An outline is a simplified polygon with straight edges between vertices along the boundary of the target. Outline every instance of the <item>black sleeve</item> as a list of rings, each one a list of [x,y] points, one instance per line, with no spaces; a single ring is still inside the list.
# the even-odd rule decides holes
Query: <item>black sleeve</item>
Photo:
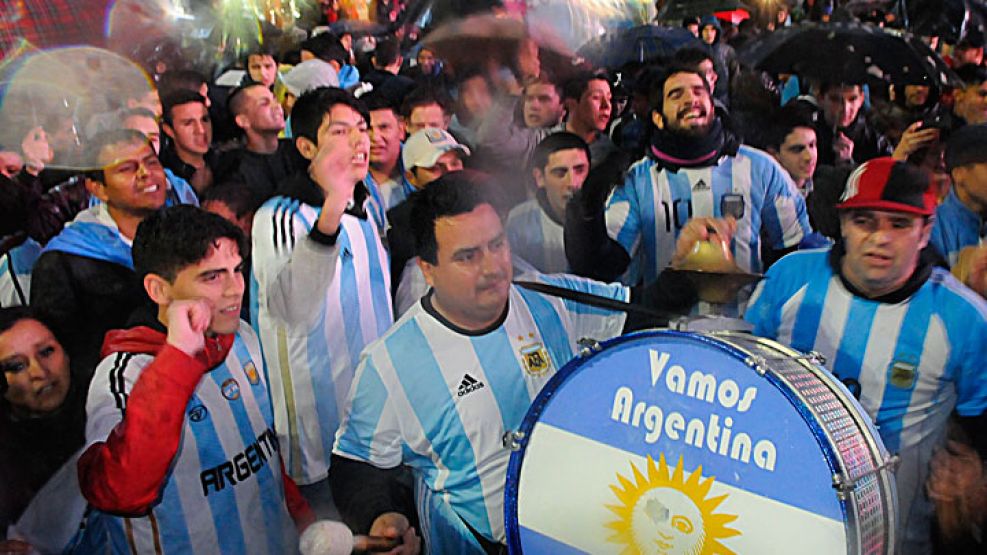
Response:
[[[564,228],[564,242],[567,259],[571,269],[574,274],[602,281],[614,281],[625,272],[630,262],[630,256],[619,243],[608,236],[605,219],[605,202],[613,186],[620,182],[626,163],[625,156],[614,154],[597,167],[592,170],[583,186],[568,203]]]
[[[332,453],[330,467],[329,478],[333,499],[340,513],[343,522],[358,534],[367,534],[375,518],[387,512],[397,512],[405,515],[413,524],[415,520],[414,508],[409,489],[403,486],[398,478],[405,470],[400,466],[393,469],[380,469],[368,463],[353,460]]]
[[[87,323],[76,294],[75,278],[64,255],[57,251],[51,251],[41,254],[32,271],[29,305],[50,322],[66,350],[73,358],[88,347],[85,340]]]
[[[631,289],[631,302],[657,311],[668,312],[669,316],[686,315],[698,299],[696,290],[691,281],[685,276],[668,272],[662,272],[654,283],[646,286],[636,286]],[[636,313],[628,313],[623,330],[625,332],[668,325],[668,321],[663,321]]]
[[[971,445],[977,452],[982,460],[987,460],[987,411],[977,416],[971,417],[958,417],[957,419],[963,431],[968,437]]]

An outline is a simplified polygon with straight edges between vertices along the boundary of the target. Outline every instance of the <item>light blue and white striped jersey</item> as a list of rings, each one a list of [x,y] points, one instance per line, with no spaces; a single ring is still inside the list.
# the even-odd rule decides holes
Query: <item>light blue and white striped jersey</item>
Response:
[[[30,297],[30,289],[31,273],[35,263],[40,256],[42,249],[41,245],[29,237],[25,242],[0,257],[0,307],[5,307],[26,305]]]
[[[505,319],[491,331],[470,334],[453,328],[420,303],[411,308],[386,334],[365,350],[347,404],[346,417],[337,435],[335,453],[348,458],[367,462],[381,468],[392,468],[402,463],[410,465],[427,490],[418,499],[423,531],[432,553],[451,553],[463,545],[464,536],[449,537],[457,530],[468,532],[461,524],[448,520],[455,514],[490,540],[505,541],[503,495],[510,452],[502,446],[502,435],[509,430],[517,430],[532,400],[551,376],[578,353],[577,340],[587,337],[603,340],[621,333],[624,315],[511,286]],[[567,288],[627,301],[629,290],[618,284],[604,284],[570,276],[533,276],[528,277]],[[429,503],[440,503],[445,510],[428,509]]]
[[[621,244],[631,257],[632,262],[624,282],[632,285],[643,279],[644,284],[654,283],[662,270],[668,267],[675,251],[675,243],[680,231],[691,217],[723,217],[725,207],[743,206],[743,217],[739,219],[731,247],[737,265],[745,272],[762,272],[761,253],[763,237],[774,250],[795,247],[811,231],[804,200],[787,172],[765,152],[742,145],[736,156],[725,156],[714,166],[669,172],[661,169],[652,158],[646,157],[631,167],[623,184],[615,189],[608,203],[606,218],[609,235]],[[735,213],[731,208],[725,214]]]
[[[513,208],[509,213],[505,227],[512,253],[529,263],[540,272],[551,274],[569,272],[569,265],[565,254],[563,225],[553,220],[541,205],[538,198],[527,201]]]
[[[922,493],[933,449],[942,441],[948,418],[954,407],[961,416],[976,416],[987,408],[987,369],[982,365],[987,356],[987,303],[941,268],[935,268],[925,283],[909,298],[896,304],[884,303],[852,295],[831,267],[829,249],[792,253],[773,265],[752,296],[745,318],[755,326],[754,334],[778,340],[801,351],[817,351],[826,358],[826,366],[839,380],[855,379],[861,386],[860,402],[877,426],[888,451],[901,453],[901,464],[896,473],[901,520],[906,542],[913,546],[928,543],[929,506]]]
[[[296,528],[286,506],[283,480],[270,400],[264,377],[260,346],[252,329],[243,321],[224,363],[203,374],[187,406],[181,442],[157,502],[145,517],[127,517],[97,513],[98,525],[105,527],[113,553],[171,553],[207,554],[222,553],[278,554],[295,550],[298,540]],[[96,369],[88,397],[86,433],[87,446],[105,440],[123,418],[129,394],[143,371],[154,359],[150,354],[115,353],[102,361]]]
[[[264,204],[255,215],[252,237],[252,268],[258,305],[258,327],[266,361],[278,436],[285,448],[283,454],[289,475],[301,484],[310,484],[326,478],[333,442],[360,353],[364,347],[382,335],[393,323],[389,260],[381,241],[379,230],[372,216],[365,219],[347,213],[343,215],[336,245],[335,264],[312,261],[308,253],[297,254],[319,216],[321,208],[286,197],[275,197]],[[272,300],[276,295],[311,307],[312,321],[291,321],[271,312]],[[320,290],[291,290],[289,282],[284,279],[290,264],[293,270],[321,275]],[[369,198],[365,204],[369,213],[372,202]]]
[[[948,262],[951,267],[957,263],[960,251],[965,247],[979,245],[987,232],[983,218],[964,205],[956,195],[955,190],[952,186],[945,200],[937,207],[935,220],[930,238],[931,243]]]
[[[408,181],[406,177],[402,158],[399,153],[398,162],[398,170],[400,173],[399,178],[380,183],[377,183],[369,171],[364,181],[369,190],[374,187],[379,191],[383,206],[385,211],[389,210],[407,199],[410,194],[415,190],[413,185]]]

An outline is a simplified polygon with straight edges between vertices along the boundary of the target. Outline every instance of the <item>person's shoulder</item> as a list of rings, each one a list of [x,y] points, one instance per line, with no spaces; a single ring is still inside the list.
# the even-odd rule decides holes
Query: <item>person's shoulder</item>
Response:
[[[775,158],[765,151],[749,145],[743,144],[738,147],[737,157],[743,157],[750,160],[753,166],[760,166],[764,168],[781,169],[780,165]]]
[[[510,226],[513,222],[524,221],[533,217],[534,216],[538,216],[542,209],[537,199],[530,199],[513,207],[508,214],[507,221],[507,225]]]
[[[987,331],[987,301],[982,297],[962,283],[946,269],[934,267],[926,284],[932,287],[935,295],[934,304],[940,314],[947,318],[956,318],[970,325],[978,325]]]
[[[799,250],[788,254],[773,264],[767,271],[767,275],[773,277],[794,277],[806,281],[820,272],[832,273],[829,263],[831,247]]]

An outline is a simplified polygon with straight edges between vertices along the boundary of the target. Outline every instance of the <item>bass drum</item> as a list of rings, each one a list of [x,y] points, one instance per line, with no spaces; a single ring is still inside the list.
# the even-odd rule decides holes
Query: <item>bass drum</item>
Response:
[[[512,448],[505,502],[508,546],[510,553],[675,553],[688,554],[741,553],[893,553],[895,538],[896,498],[890,458],[869,418],[848,391],[811,357],[769,340],[735,332],[697,333],[650,331],[620,337],[585,350],[585,355],[569,363],[541,391],[524,419],[521,430],[508,438]]]

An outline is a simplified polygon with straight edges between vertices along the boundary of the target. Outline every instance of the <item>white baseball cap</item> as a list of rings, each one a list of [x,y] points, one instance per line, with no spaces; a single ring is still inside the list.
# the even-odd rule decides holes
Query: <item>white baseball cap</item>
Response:
[[[414,133],[405,142],[402,154],[402,159],[405,169],[410,171],[415,167],[423,167],[428,168],[434,166],[444,153],[454,150],[458,150],[466,156],[472,155],[470,149],[460,143],[448,132],[438,128],[425,128]]]

